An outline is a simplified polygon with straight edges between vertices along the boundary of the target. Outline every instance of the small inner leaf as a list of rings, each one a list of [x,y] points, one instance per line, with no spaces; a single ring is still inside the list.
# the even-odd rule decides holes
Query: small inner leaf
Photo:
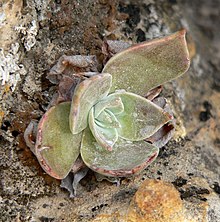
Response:
[[[115,116],[112,112],[106,109],[102,111],[96,119],[95,117],[95,123],[99,126],[105,128],[120,128],[121,126],[119,122]]]
[[[80,83],[76,88],[72,99],[71,108],[69,119],[70,123],[70,129],[73,134],[77,134],[87,127],[88,115],[90,110],[92,106],[107,95],[109,91],[111,86],[111,82],[112,78],[110,74],[99,74],[101,75],[96,75]]]
[[[166,123],[170,120],[170,115],[161,108],[150,101],[142,97],[132,93],[124,92],[120,92],[109,95],[109,97],[116,97],[120,96],[121,99],[124,105],[124,112],[115,116],[121,125],[121,127],[117,129],[119,136],[125,139],[135,141],[139,141],[148,138],[156,132]]]
[[[69,122],[70,102],[64,102],[51,108],[44,114],[39,123],[35,149],[35,152],[39,162],[44,170],[50,175],[58,179],[64,179],[70,171],[73,165],[79,154],[79,151],[81,139],[81,133],[73,136],[69,128]]]
[[[95,123],[94,114],[94,108],[91,108],[90,112],[89,113],[89,125],[90,129],[98,144],[99,144],[103,147],[110,151],[112,150],[112,148],[117,140],[118,138],[118,134],[116,129],[114,128],[105,128],[100,126]]]
[[[130,47],[112,57],[107,63],[102,71],[112,74],[112,86],[110,92],[113,92],[117,90],[123,89],[130,92],[144,96],[152,89],[185,73],[188,69],[190,64],[189,55],[185,38],[185,29],[169,36],[159,39],[154,40],[147,42],[143,42]]]
[[[142,170],[146,168],[158,155],[159,149],[151,144],[144,141],[140,141],[136,142],[128,141],[119,138],[115,144],[112,152],[108,152],[105,148],[102,147],[97,143],[88,127],[83,133],[82,141],[81,146],[81,154],[82,158],[86,165],[94,171],[107,176],[117,177],[129,176],[138,173]]]
[[[108,109],[109,110],[113,113],[115,114],[119,114],[123,112],[124,110],[124,106],[120,98],[121,97],[110,97],[108,96],[102,100],[95,105],[94,115],[96,119],[104,109]]]

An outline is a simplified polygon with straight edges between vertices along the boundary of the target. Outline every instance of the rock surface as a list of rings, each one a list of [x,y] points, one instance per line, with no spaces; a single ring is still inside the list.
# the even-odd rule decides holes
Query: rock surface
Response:
[[[181,199],[180,194],[175,187],[171,184],[158,180],[151,180],[149,179],[142,183],[131,202],[128,212],[127,219],[128,222],[142,222],[146,221],[153,222],[161,222],[165,221],[170,222],[175,222],[177,221],[182,222],[188,220],[184,217],[183,208],[183,204]]]
[[[143,182],[151,184],[150,178],[159,180],[166,188],[171,186],[179,204],[179,209],[184,209],[179,219],[184,218],[194,221],[205,221],[216,222],[220,221],[220,99],[220,53],[219,42],[220,38],[218,29],[220,8],[220,1],[183,1],[185,2],[154,0],[125,1],[113,0],[63,0],[59,1],[39,0],[22,1],[18,0],[7,0],[0,3],[0,81],[5,84],[0,86],[0,120],[1,124],[0,137],[0,221],[30,221],[35,222],[54,221],[126,221],[127,210],[132,199],[137,197],[141,190],[134,195]],[[140,175],[134,178],[122,180],[119,187],[106,181],[97,182],[92,172],[80,183],[78,198],[70,199],[67,192],[59,187],[60,181],[54,179],[44,173],[34,156],[25,144],[23,137],[24,131],[31,119],[39,119],[45,111],[51,99],[56,87],[45,78],[48,71],[56,62],[61,55],[93,54],[100,55],[103,38],[123,40],[131,42],[139,42],[179,30],[184,27],[187,29],[189,46],[192,59],[191,67],[187,74],[175,81],[166,85],[163,93],[169,100],[173,107],[178,124],[175,136],[169,144],[162,148],[158,159]],[[157,186],[152,184],[151,188],[157,195]],[[180,199],[175,188],[166,182],[172,183],[179,192]],[[149,194],[143,190],[146,199]],[[158,193],[158,197],[164,196]]]

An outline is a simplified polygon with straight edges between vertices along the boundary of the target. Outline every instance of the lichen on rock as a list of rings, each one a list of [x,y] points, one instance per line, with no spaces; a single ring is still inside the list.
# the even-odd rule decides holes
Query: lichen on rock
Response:
[[[21,76],[26,74],[26,71],[24,67],[20,62],[20,56],[19,47],[19,43],[16,43],[11,45],[11,48],[8,53],[5,53],[3,48],[0,48],[0,77],[1,85],[5,85],[6,83],[10,86],[12,91],[14,91],[16,87],[18,82],[21,80]]]

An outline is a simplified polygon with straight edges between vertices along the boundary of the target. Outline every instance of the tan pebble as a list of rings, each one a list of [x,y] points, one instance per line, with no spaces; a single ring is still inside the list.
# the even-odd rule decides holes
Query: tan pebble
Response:
[[[172,184],[163,181],[157,180],[146,180],[140,187],[136,193],[132,200],[128,211],[127,220],[129,222],[178,222],[183,222],[189,221],[184,218],[183,207],[182,201],[179,193]]]

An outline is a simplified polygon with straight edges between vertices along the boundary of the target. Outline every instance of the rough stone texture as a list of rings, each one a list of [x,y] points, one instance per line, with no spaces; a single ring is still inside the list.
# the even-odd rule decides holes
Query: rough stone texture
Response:
[[[141,183],[150,178],[171,182],[179,192],[188,216],[199,222],[205,221],[216,222],[220,221],[220,136],[220,70],[219,25],[220,1],[184,1],[184,4],[176,1],[148,0],[137,1],[101,0],[61,0],[54,1],[32,0],[28,1],[14,0],[4,0],[0,4],[0,61],[12,54],[7,63],[0,63],[3,70],[9,70],[8,67],[19,67],[9,71],[9,81],[5,84],[0,86],[0,120],[1,124],[0,143],[0,221],[33,221],[37,222],[48,221],[124,221],[130,202]],[[39,119],[45,111],[56,87],[45,78],[48,71],[61,55],[86,54],[100,54],[101,47],[103,38],[123,40],[131,42],[139,42],[178,30],[184,26],[188,31],[188,37],[192,62],[189,72],[179,79],[166,85],[163,93],[172,104],[178,124],[175,137],[168,145],[161,149],[158,159],[140,175],[134,178],[122,180],[119,187],[106,181],[97,183],[92,172],[82,180],[78,197],[70,200],[66,191],[59,188],[60,182],[46,175],[40,167],[36,159],[24,143],[23,133],[31,119]],[[11,51],[14,44],[19,46],[18,51]],[[1,80],[3,75],[1,70],[0,74]]]
[[[183,204],[179,193],[172,184],[166,183],[162,181],[158,180],[146,180],[139,188],[134,197],[131,203],[128,211],[127,220],[129,222],[146,222],[144,221],[153,222],[161,222],[165,221],[169,222],[173,222],[180,221],[178,222],[189,221],[184,217],[183,208]]]

